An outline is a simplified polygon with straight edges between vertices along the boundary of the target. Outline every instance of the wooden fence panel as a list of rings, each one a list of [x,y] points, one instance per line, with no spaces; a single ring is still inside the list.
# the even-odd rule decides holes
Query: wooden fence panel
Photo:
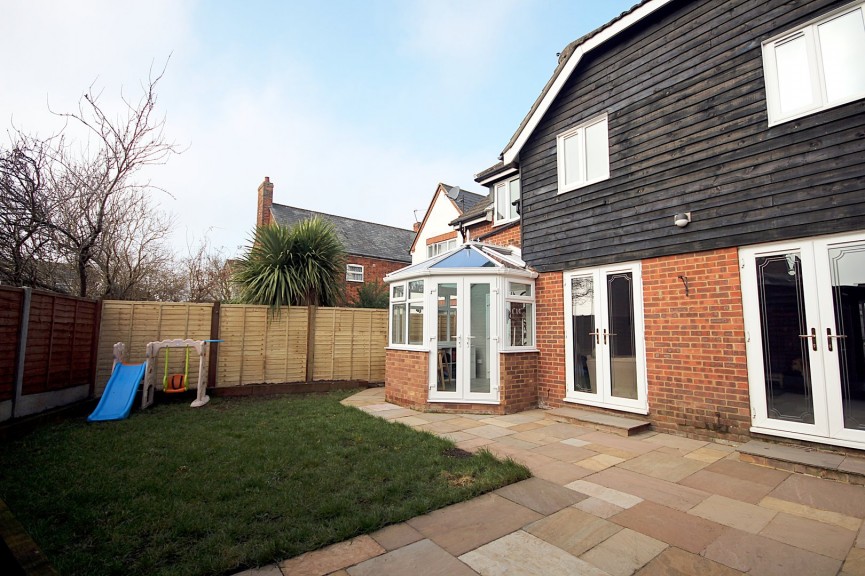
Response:
[[[307,317],[306,307],[283,308],[279,314],[269,319],[267,306],[241,305],[223,305],[220,310],[220,339],[217,372],[217,387],[238,386],[257,383],[273,383],[305,381]]]
[[[314,366],[313,380],[358,380],[375,382],[384,381],[384,353],[387,335],[387,311],[374,309],[340,308],[319,308],[316,315]]]
[[[148,302],[104,301],[103,307],[97,366],[96,394],[100,396],[110,376],[113,358],[113,345],[117,342],[123,342],[126,347],[125,361],[129,363],[145,362],[146,346],[149,342],[171,339],[186,339],[205,340],[210,339],[210,329],[213,303],[170,303]],[[185,368],[185,353],[183,349],[170,349],[169,353],[168,374],[183,373]],[[198,380],[199,359],[194,351],[190,354],[188,387],[196,387]],[[160,364],[157,379],[159,385],[165,368],[165,352],[161,352],[159,360]]]
[[[16,372],[16,363],[21,316],[24,292],[21,288],[1,287],[0,292],[0,401],[11,400],[14,396]]]

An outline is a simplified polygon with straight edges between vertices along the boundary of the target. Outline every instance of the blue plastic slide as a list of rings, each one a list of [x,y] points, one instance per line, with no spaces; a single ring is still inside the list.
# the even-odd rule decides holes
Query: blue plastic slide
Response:
[[[101,398],[95,410],[88,418],[88,422],[124,419],[128,417],[139,385],[145,373],[146,363],[140,364],[117,364],[108,382]]]

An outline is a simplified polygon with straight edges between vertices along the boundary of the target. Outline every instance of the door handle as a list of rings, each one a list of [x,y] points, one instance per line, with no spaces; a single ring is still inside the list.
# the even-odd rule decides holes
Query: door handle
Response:
[[[827,335],[827,343],[828,351],[833,351],[832,338],[840,339],[844,339],[848,336],[839,334],[837,335],[832,335],[832,331],[830,327],[826,329]]]
[[[590,336],[594,336],[596,339],[596,344],[600,344],[600,338],[599,340],[600,332],[598,331],[594,331],[596,332],[590,332],[589,334]]]
[[[799,337],[805,339],[812,338],[812,349],[817,352],[817,342],[816,329],[811,328],[810,334],[800,334]]]
[[[608,334],[607,329],[604,329],[604,343],[606,346],[607,342],[607,336],[612,337],[618,335],[615,333],[609,332]]]

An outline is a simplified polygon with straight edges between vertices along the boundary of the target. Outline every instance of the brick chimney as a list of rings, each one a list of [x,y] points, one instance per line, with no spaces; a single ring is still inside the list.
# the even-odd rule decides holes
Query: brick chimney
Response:
[[[273,190],[274,186],[270,181],[269,177],[265,176],[264,181],[259,185],[258,190],[257,219],[256,226],[269,226],[272,221],[271,209],[273,201]]]
[[[418,232],[421,226],[421,223],[419,222],[414,222],[413,226],[413,230],[414,232]]]

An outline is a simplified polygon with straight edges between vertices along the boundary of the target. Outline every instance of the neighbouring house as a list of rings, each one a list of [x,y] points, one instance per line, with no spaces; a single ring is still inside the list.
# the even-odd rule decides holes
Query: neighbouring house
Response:
[[[415,264],[452,249],[462,244],[462,238],[450,223],[485,200],[485,196],[463,190],[460,187],[439,183],[420,223],[416,225],[417,233],[411,247],[412,264]]]
[[[284,226],[290,226],[307,219],[317,216],[332,223],[345,248],[346,254],[345,294],[348,304],[354,300],[360,287],[365,283],[375,282],[382,283],[384,276],[411,263],[409,251],[415,237],[415,231],[345,217],[321,213],[297,207],[274,203],[273,198],[274,185],[266,176],[258,188],[257,226],[266,226],[274,223]]]
[[[439,257],[438,265],[466,250],[473,251],[446,272],[434,269],[411,278],[399,270],[391,282],[391,322],[403,303],[414,306],[424,332],[412,342],[396,342],[393,322],[385,388],[390,401],[430,410],[512,412],[534,402],[545,407],[571,406],[646,419],[656,429],[699,437],[741,440],[760,435],[865,449],[865,66],[865,14],[862,1],[645,0],[614,20],[565,47],[551,77],[491,171],[493,192],[508,177],[519,178],[520,258],[527,266],[511,278],[472,255],[493,256],[494,248],[482,242]],[[438,390],[437,343],[445,338],[443,320],[457,343],[454,394],[445,398]],[[476,394],[479,336],[486,334],[487,362],[495,367],[489,394]],[[532,347],[514,346],[509,333],[515,303],[526,305],[526,335],[534,337]]]

